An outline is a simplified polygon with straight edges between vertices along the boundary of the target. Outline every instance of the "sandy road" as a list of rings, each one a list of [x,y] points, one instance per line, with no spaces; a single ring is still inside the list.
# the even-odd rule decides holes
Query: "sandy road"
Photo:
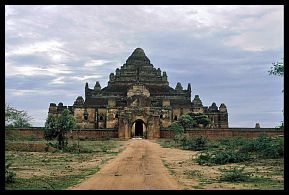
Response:
[[[152,190],[156,190],[160,189],[169,190],[178,189],[178,185],[176,181],[171,177],[161,161],[159,152],[161,147],[159,145],[148,140],[136,140],[132,139],[125,150],[116,157],[103,166],[100,171],[81,183],[68,189],[79,190]]]

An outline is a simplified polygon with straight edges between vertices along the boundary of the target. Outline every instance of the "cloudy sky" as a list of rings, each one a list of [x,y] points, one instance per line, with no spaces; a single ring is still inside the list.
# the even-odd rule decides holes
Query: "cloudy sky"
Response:
[[[19,109],[27,110],[33,118],[33,126],[43,126],[47,115],[49,103],[57,103],[62,102],[66,105],[72,105],[78,95],[84,96],[85,81],[89,83],[89,87],[93,88],[96,81],[100,81],[102,88],[107,85],[109,74],[122,65],[135,48],[142,47],[155,67],[167,72],[169,84],[174,88],[179,80],[185,89],[189,82],[192,86],[192,97],[198,94],[206,107],[214,102],[218,105],[225,103],[229,111],[229,127],[255,127],[255,123],[259,122],[262,127],[276,127],[283,119],[282,109],[284,104],[283,81],[282,77],[268,75],[268,71],[273,62],[280,61],[284,55],[284,11],[282,5],[256,6],[245,5],[241,6],[172,6],[136,6],[120,5],[116,6],[108,5],[80,6],[21,6],[5,6],[5,102]]]

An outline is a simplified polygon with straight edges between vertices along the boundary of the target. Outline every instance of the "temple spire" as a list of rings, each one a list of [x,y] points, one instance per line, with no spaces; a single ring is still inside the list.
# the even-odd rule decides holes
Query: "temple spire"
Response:
[[[150,62],[150,61],[146,55],[145,54],[144,50],[140,48],[136,48],[131,55],[127,60],[126,63],[133,63],[137,65],[149,64]]]

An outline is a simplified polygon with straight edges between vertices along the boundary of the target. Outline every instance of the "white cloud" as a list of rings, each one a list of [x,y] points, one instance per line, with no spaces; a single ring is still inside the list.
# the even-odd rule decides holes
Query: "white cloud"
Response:
[[[5,52],[5,57],[7,57],[15,55],[29,55],[42,52],[57,51],[63,46],[63,44],[59,42],[52,40],[54,41],[47,41],[39,42],[32,44],[17,47],[11,51]]]
[[[39,89],[6,89],[6,92],[12,95],[13,96],[24,96],[28,95],[32,96],[39,95],[48,95],[52,93],[53,92],[55,92],[55,90]]]
[[[102,78],[102,75],[92,75],[88,76],[73,76],[72,79],[79,80],[80,81],[84,81],[90,79],[97,79]]]
[[[64,49],[64,43],[58,41],[52,40],[48,41],[46,41],[36,42],[32,44],[22,45],[14,47],[12,47],[14,48],[9,50],[6,48],[7,51],[5,53],[5,58],[7,58],[13,56],[37,55],[41,54],[46,55],[50,57],[52,61],[59,62],[67,60],[69,58],[73,57],[73,55]]]
[[[5,77],[18,76],[31,76],[29,77],[36,76],[41,76],[39,75],[48,76],[56,76],[60,74],[69,74],[73,73],[65,64],[51,65],[49,67],[49,64],[46,68],[39,66],[38,67],[29,65],[20,66],[16,66],[11,64],[8,62],[6,63],[5,64]]]
[[[112,61],[105,60],[99,59],[101,60],[91,60],[87,62],[82,66],[87,67],[92,67],[101,66],[107,63],[108,63]]]

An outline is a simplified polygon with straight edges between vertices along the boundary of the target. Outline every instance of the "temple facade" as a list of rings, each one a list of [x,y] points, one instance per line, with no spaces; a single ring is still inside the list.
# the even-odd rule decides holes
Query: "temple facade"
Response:
[[[199,96],[195,95],[193,100],[191,100],[191,87],[190,82],[184,90],[181,83],[177,83],[176,88],[169,87],[168,77],[165,71],[162,72],[160,68],[156,69],[145,54],[143,49],[137,47],[121,67],[116,69],[115,73],[110,73],[107,87],[102,88],[97,80],[92,90],[86,82],[85,86],[85,97],[78,96],[72,106],[64,106],[61,102],[57,105],[51,102],[49,108],[49,113],[56,114],[60,113],[63,109],[68,108],[73,114],[76,120],[78,128],[85,129],[118,129],[118,134],[119,138],[129,138],[139,136],[150,139],[160,137],[160,131],[168,127],[173,122],[177,120],[181,115],[189,113],[202,113],[207,115],[211,121],[210,128],[228,128],[228,115],[226,106],[222,103],[219,107],[214,103],[210,106],[203,106],[202,102]]]

